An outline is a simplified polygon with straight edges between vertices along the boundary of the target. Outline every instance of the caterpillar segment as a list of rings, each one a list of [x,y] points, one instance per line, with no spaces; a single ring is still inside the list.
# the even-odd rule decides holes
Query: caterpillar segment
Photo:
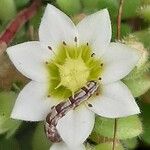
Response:
[[[52,142],[56,142],[57,143],[62,141],[62,139],[58,132],[56,127],[58,123],[59,120],[64,116],[71,110],[75,109],[77,107],[82,103],[90,98],[97,90],[99,86],[98,82],[94,81],[90,81],[88,82],[87,82],[86,86],[83,87],[72,96],[71,96],[66,100],[68,101],[61,102],[57,105],[52,107],[49,114],[47,115],[45,123],[45,130],[47,138]]]

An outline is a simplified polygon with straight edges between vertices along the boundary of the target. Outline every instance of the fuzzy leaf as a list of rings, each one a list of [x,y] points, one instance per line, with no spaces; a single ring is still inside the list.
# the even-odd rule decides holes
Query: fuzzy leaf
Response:
[[[136,148],[138,144],[138,139],[136,138],[131,138],[133,139],[129,139],[121,141],[122,144],[124,148],[129,149],[127,150],[132,150]]]
[[[138,97],[142,95],[147,92],[150,87],[150,78],[146,76],[142,75],[144,76],[141,76],[141,78],[126,80],[123,81],[128,87],[131,91],[134,97]]]
[[[150,5],[146,6],[143,6],[139,11],[139,13],[141,17],[142,18],[146,21],[150,23]]]
[[[132,138],[138,136],[140,133],[141,135],[142,129],[142,125],[140,120],[137,115],[133,115],[135,116],[132,116],[121,118],[118,119],[117,130],[117,139],[123,139]],[[101,136],[109,138],[113,138],[114,134],[114,119],[110,119],[99,117],[97,115],[95,123],[95,128],[94,126],[93,132],[91,136],[91,140],[94,139],[94,133],[97,136]]]
[[[111,143],[110,143],[106,142],[108,143],[103,143],[98,145],[93,148],[93,150],[112,150],[112,148],[113,144]],[[115,150],[124,150],[124,149],[120,143],[116,143]]]
[[[142,5],[146,5],[150,4],[150,0],[141,0]]]
[[[150,39],[150,29],[145,29],[147,30],[143,30],[133,33],[133,36],[137,37],[141,43],[142,42],[144,44],[145,48],[150,49],[150,41],[149,43]]]

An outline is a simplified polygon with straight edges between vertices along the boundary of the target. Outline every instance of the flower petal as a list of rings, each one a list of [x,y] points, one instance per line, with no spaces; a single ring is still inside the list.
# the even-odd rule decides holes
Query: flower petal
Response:
[[[18,98],[17,99],[11,115],[11,118],[23,120],[30,121],[37,121],[44,120],[46,116],[50,110],[51,108],[55,103],[56,102],[52,100],[47,98],[47,88],[46,84],[40,83],[33,81],[29,82],[19,94]]]
[[[71,44],[74,43],[75,45],[75,41],[74,40],[77,35],[77,31],[75,26],[68,16],[66,15],[61,11],[55,7],[49,4],[48,4],[46,8],[45,12],[40,25],[39,31],[39,35],[40,41],[56,49],[58,45],[59,45],[64,41],[67,43]]]
[[[52,145],[50,149],[51,150],[86,150],[84,145],[80,145],[76,147],[72,146],[70,149],[65,143],[61,142],[62,143],[57,143]]]
[[[111,37],[111,26],[110,17],[107,9],[103,9],[103,10],[97,12],[93,14],[88,16],[81,21],[77,26],[78,31],[79,35],[79,42],[86,44],[87,42],[92,46],[93,50],[96,54],[100,56],[102,55],[105,48],[110,43]]]
[[[104,64],[104,70],[102,74],[102,83],[105,84],[119,80],[126,76],[130,71],[134,68],[141,56],[141,52],[128,46],[120,43],[111,43],[104,55],[102,57]]]
[[[139,107],[137,105],[134,99],[134,98],[129,90],[125,84],[120,81],[106,85],[105,84],[102,90],[102,94],[101,92],[100,95],[96,97],[92,100],[92,99],[87,102],[90,103],[92,107],[89,107],[89,109],[93,111],[97,114],[104,117],[113,118],[124,117],[140,113]]]
[[[68,144],[66,145],[74,146],[82,144],[88,137],[92,130],[94,125],[95,117],[94,113],[91,111],[87,109],[85,105],[81,105],[74,110],[72,110],[69,112],[58,122],[57,129],[64,142]]]
[[[46,69],[45,62],[45,61],[49,60],[50,57],[51,59],[52,53],[47,49],[43,49],[39,42],[35,41],[31,42],[27,42],[13,46],[12,46],[7,49],[7,54],[8,52],[9,57],[15,66],[22,74],[31,79],[36,81],[43,82],[47,81],[48,74]]]

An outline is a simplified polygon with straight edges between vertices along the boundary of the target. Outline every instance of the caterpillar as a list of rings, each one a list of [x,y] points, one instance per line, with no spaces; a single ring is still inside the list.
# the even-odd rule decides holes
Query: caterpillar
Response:
[[[87,82],[86,86],[83,87],[72,96],[71,96],[66,100],[68,101],[61,102],[57,105],[52,107],[49,114],[46,116],[45,127],[45,132],[48,139],[52,142],[61,142],[62,140],[58,132],[56,127],[59,120],[60,119],[67,114],[70,110],[74,109],[78,106],[83,102],[90,98],[97,90],[99,86],[98,82],[94,81],[90,81],[88,82]],[[89,105],[89,107],[92,107],[92,105]]]

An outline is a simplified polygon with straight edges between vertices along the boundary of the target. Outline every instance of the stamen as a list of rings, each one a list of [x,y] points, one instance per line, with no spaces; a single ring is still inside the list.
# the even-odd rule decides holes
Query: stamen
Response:
[[[96,96],[99,96],[100,93],[98,92],[96,92]]]
[[[61,69],[63,67],[61,65],[53,61],[52,63],[56,65],[57,67]]]
[[[51,46],[48,46],[48,49],[52,51],[55,56],[56,56],[56,55]]]
[[[78,56],[78,58],[82,58],[82,50],[80,50],[80,52]]]
[[[76,48],[77,46],[77,40],[78,40],[76,36],[74,39],[74,40],[76,44]]]
[[[94,53],[92,53],[91,56],[92,57],[96,54]]]
[[[48,65],[48,61],[46,61],[45,64]]]
[[[48,97],[48,98],[52,96],[50,94],[46,96]]]
[[[69,51],[68,53],[67,49],[65,49],[66,54],[67,58],[71,58],[69,55]]]
[[[100,78],[99,76],[99,80],[102,80],[101,76]]]
[[[103,63],[101,63],[101,68],[103,65]]]
[[[54,88],[56,89],[60,87],[61,85],[62,87],[62,83],[61,82]]]
[[[76,38],[75,36],[74,41],[77,42],[77,37]]]
[[[63,45],[67,45],[65,41],[63,41]]]
[[[86,45],[89,46],[89,43],[87,41]]]
[[[50,46],[47,47],[49,48],[47,49],[52,50],[52,47]]]
[[[89,107],[93,107],[93,105],[89,103],[88,105]]]

